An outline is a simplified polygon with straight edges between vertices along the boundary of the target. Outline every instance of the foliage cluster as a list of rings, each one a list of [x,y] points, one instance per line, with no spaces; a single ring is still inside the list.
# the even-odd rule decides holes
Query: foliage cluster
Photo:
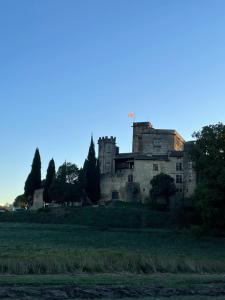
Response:
[[[31,171],[28,176],[25,183],[24,192],[25,197],[27,198],[27,202],[28,206],[32,205],[32,200],[35,189],[36,190],[41,188],[41,160],[40,155],[38,147],[35,152],[32,164]]]
[[[169,207],[170,197],[174,195],[176,192],[176,187],[174,181],[174,179],[170,176],[166,174],[162,173],[158,174],[159,175],[154,176],[150,183],[152,187],[150,191],[150,197],[152,201],[152,206],[153,208],[157,208],[168,209]],[[163,201],[163,205],[156,202],[160,199],[164,200]]]
[[[91,201],[92,203],[96,204],[100,198],[100,168],[98,159],[96,159],[95,150],[93,139],[92,137],[87,158],[84,163],[83,170],[82,168],[80,178],[88,197]]]
[[[195,194],[195,201],[198,209],[201,215],[203,225],[206,228],[215,228],[225,229],[225,153],[225,125],[220,123],[203,127],[201,131],[196,132],[192,135],[197,139],[193,148],[192,147],[191,155],[194,162],[197,174],[197,186]]]
[[[68,162],[64,162],[58,169],[56,173],[55,167],[55,163],[53,159],[50,160],[47,170],[46,179],[42,181],[41,178],[41,159],[39,149],[36,149],[30,172],[25,183],[24,194],[17,197],[14,202],[14,206],[24,207],[27,206],[28,208],[32,206],[34,191],[41,188],[44,190],[43,195],[44,202],[47,204],[54,202],[63,205],[70,205],[78,201],[89,203],[97,203],[100,198],[100,170],[98,160],[95,155],[95,147],[92,137],[91,140],[87,159],[85,160],[83,168],[79,169],[76,164]]]

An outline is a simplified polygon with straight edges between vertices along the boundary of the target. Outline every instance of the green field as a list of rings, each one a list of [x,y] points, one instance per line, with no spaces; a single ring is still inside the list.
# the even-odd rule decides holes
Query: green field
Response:
[[[166,224],[169,224],[169,218],[167,213],[154,214],[145,208],[131,208],[127,210],[119,207],[110,209],[98,208],[73,209],[71,214],[67,209],[55,213],[43,211],[38,213],[6,214],[0,216],[0,286],[25,286],[29,291],[29,286],[37,286],[37,290],[43,286],[61,287],[72,285],[87,287],[123,286],[132,287],[160,286],[164,288],[216,288],[220,287],[225,289],[225,239],[213,237],[196,237],[188,230],[177,230],[171,227],[166,228]],[[175,296],[171,299],[182,300],[213,299],[207,295]],[[220,293],[215,299],[223,299]],[[166,298],[158,296],[158,300]],[[151,296],[143,299],[152,299]]]
[[[118,273],[111,274],[109,273],[75,273],[73,274],[60,274],[36,275],[32,274],[28,275],[10,275],[8,274],[0,275],[0,285],[13,285],[17,284],[24,285],[71,285],[73,284],[81,286],[107,286],[111,285],[116,286],[120,285],[141,287],[144,286],[157,286],[159,285],[163,287],[174,288],[188,288],[207,285],[207,284],[220,286],[225,284],[225,274],[172,274],[166,273],[144,274]]]
[[[208,273],[225,273],[225,238],[213,238],[207,237],[197,238],[185,232],[179,231],[160,229],[115,229],[101,230],[94,227],[86,227],[74,225],[56,224],[7,223],[0,223],[0,273],[4,274],[8,273],[13,274],[58,274],[83,272],[106,273],[125,272],[141,274],[164,273],[162,272],[175,273],[193,273],[197,274]]]
[[[97,227],[101,229],[112,228],[164,228],[172,225],[173,220],[168,212],[155,212],[150,210],[148,206],[142,204],[117,202],[111,206],[87,207],[78,208],[70,207],[63,207],[52,209],[42,209],[37,212],[27,211],[29,212],[9,213],[0,214],[0,222],[10,222],[33,223],[68,224],[91,226]]]

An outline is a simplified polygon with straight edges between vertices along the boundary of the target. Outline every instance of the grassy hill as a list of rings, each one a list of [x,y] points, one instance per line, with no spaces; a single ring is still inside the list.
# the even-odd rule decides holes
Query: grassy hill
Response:
[[[155,212],[150,210],[148,206],[142,205],[126,203],[116,203],[115,205],[104,207],[106,206],[88,207],[77,207],[79,208],[71,207],[63,208],[63,207],[51,209],[42,209],[36,212],[29,211],[13,213],[6,213],[0,214],[0,221],[13,222],[49,223],[58,224],[72,224],[88,226],[93,226],[104,229],[111,228],[140,228],[149,227],[160,228],[170,226],[171,220],[171,215],[167,212]]]

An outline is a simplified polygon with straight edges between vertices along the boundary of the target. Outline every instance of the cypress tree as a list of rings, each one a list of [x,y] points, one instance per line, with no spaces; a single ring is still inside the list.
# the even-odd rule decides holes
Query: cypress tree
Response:
[[[84,204],[85,204],[87,200],[87,187],[86,176],[87,164],[87,160],[86,158],[83,166],[79,171],[78,182],[78,183],[80,191],[80,197],[81,197]]]
[[[100,166],[99,161],[97,158],[96,171],[96,198],[99,200],[101,196],[100,183]]]
[[[36,148],[32,164],[30,174],[29,174],[25,183],[24,192],[25,195],[28,200],[28,204],[31,205],[33,196],[35,190],[41,188],[41,160],[39,150],[40,149]]]
[[[51,202],[50,196],[49,193],[50,188],[53,183],[53,182],[55,179],[56,173],[55,168],[55,164],[54,159],[51,159],[48,166],[47,171],[45,183],[44,190],[44,202],[48,203]]]
[[[88,156],[84,164],[84,166],[83,171],[85,175],[85,187],[88,198],[90,199],[92,203],[96,204],[100,198],[100,179],[99,164],[97,159],[96,159],[94,142],[93,141],[93,137],[91,137],[91,141],[88,153]]]

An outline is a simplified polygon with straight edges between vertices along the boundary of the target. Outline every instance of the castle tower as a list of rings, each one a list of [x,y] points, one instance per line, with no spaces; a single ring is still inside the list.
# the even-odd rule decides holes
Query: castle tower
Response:
[[[147,135],[145,134],[149,134],[149,133],[152,128],[152,124],[149,122],[134,122],[133,125],[133,139],[132,152],[135,153],[143,153],[144,147],[144,142],[145,144],[144,137]]]
[[[182,151],[185,141],[176,130],[164,129],[155,129],[150,122],[133,122],[133,147],[132,149],[133,153],[152,155],[166,155],[172,151]]]
[[[112,136],[110,137],[106,137],[100,137],[98,141],[99,148],[98,155],[100,166],[100,170],[101,174],[108,174],[106,173],[113,175],[114,173],[115,168],[114,163],[114,158],[118,150],[118,149],[116,146],[116,138]]]

